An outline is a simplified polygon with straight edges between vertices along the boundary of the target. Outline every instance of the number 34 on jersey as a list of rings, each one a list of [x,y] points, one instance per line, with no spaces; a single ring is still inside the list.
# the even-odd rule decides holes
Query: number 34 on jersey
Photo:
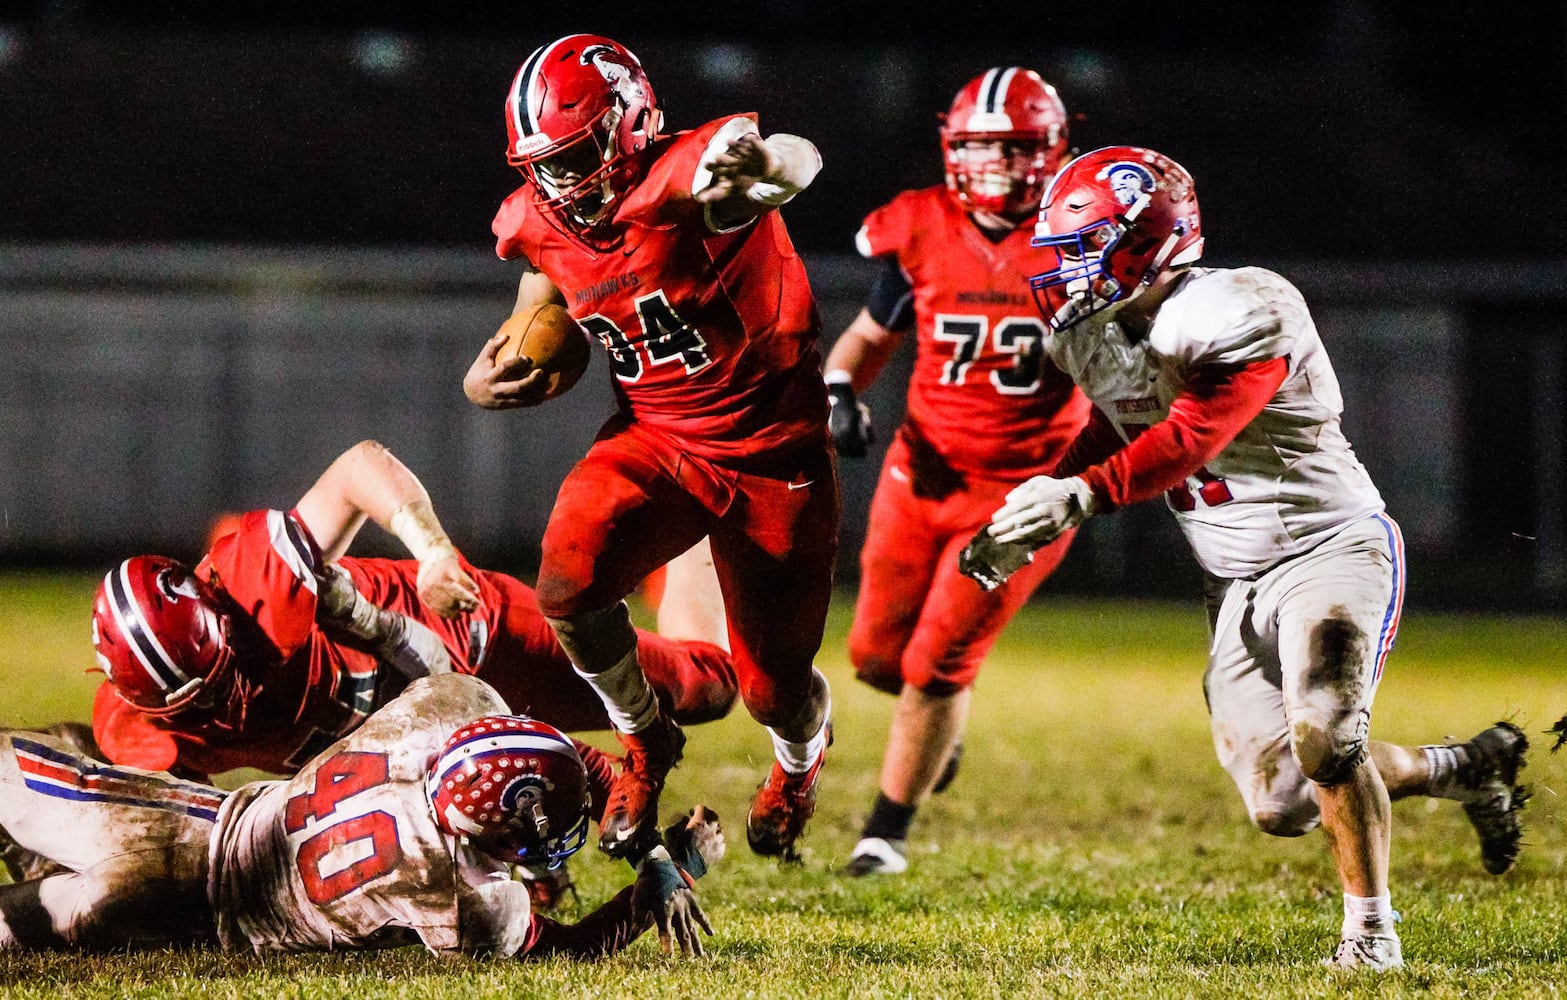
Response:
[[[640,329],[631,333],[621,329],[610,319],[598,313],[580,318],[579,324],[602,343],[608,352],[612,373],[622,382],[640,381],[650,365],[680,363],[688,375],[701,371],[713,362],[707,343],[699,331],[680,318],[661,289],[634,300]]]

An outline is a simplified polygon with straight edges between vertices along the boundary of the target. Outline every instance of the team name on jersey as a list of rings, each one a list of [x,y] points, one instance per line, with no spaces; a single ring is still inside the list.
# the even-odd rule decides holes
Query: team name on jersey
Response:
[[[575,292],[573,296],[574,304],[580,306],[591,301],[603,298],[623,290],[638,287],[640,283],[638,276],[633,272],[622,275],[616,275]]]
[[[956,294],[956,301],[961,304],[986,305],[1016,306],[1033,307],[1031,299],[1021,295],[1013,294],[1001,290],[988,289],[960,291]]]
[[[1132,414],[1154,412],[1162,408],[1157,397],[1151,396],[1144,397],[1115,399],[1114,404],[1117,414]]]

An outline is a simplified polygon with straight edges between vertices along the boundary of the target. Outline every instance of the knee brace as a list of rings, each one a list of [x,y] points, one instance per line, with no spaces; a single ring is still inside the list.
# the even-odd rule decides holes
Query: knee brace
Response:
[[[1291,742],[1292,751],[1304,775],[1318,785],[1332,786],[1344,783],[1365,760],[1368,752],[1368,735],[1363,721],[1346,732],[1338,732],[1304,722],[1294,727]]]
[[[561,646],[576,667],[583,673],[594,674],[607,670],[626,658],[636,646],[637,638],[625,602],[621,601],[607,608],[547,620]]]

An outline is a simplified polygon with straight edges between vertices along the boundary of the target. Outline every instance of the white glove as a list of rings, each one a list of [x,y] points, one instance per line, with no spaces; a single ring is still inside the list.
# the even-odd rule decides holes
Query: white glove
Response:
[[[1094,501],[1091,489],[1081,478],[1057,479],[1046,476],[1038,476],[1025,481],[1007,494],[1005,504],[992,515],[989,534],[1001,543],[1024,542],[1038,548],[1053,541],[1063,533],[1079,524],[1092,514]]]
[[[444,644],[437,634],[420,622],[395,612],[383,612],[393,616],[385,635],[378,644],[377,650],[381,658],[410,679],[435,674],[453,673],[452,662]]]
[[[342,630],[374,643],[379,657],[410,679],[428,675],[453,672],[453,665],[442,640],[429,628],[407,616],[375,605],[357,591],[349,574],[338,564],[330,564],[319,578],[318,607],[323,627]]]

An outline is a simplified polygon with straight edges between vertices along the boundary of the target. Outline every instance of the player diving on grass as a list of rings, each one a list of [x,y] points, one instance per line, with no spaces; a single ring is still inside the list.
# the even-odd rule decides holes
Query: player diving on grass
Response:
[[[1074,379],[1096,405],[1092,420],[1050,475],[1034,477],[1013,490],[961,557],[964,571],[986,587],[998,586],[1050,541],[1092,516],[1164,495],[1206,576],[1205,596],[1212,636],[1204,682],[1215,748],[1257,827],[1276,836],[1296,836],[1322,825],[1343,886],[1342,938],[1328,964],[1386,970],[1403,964],[1388,882],[1392,798],[1421,795],[1458,800],[1480,836],[1482,862],[1493,875],[1508,871],[1518,854],[1524,789],[1515,784],[1528,743],[1517,725],[1501,722],[1464,743],[1406,748],[1369,739],[1372,702],[1399,624],[1406,582],[1402,536],[1341,428],[1342,399],[1334,371],[1301,294],[1281,276],[1262,268],[1199,268],[1203,237],[1197,199],[1189,173],[1163,154],[1121,145],[1084,154],[1064,167],[1047,190],[1034,243],[1051,255],[1031,283],[1052,331],[1045,344],[1054,363]]]
[[[543,539],[539,603],[578,671],[602,698],[627,757],[601,824],[600,848],[621,853],[655,822],[658,798],[686,737],[655,696],[622,599],[654,569],[707,536],[722,591],[741,700],[771,738],[773,763],[747,814],[747,842],[756,853],[790,858],[813,810],[829,736],[829,682],[814,668],[831,596],[840,506],[817,343],[820,322],[805,270],[778,209],[811,183],[821,166],[814,144],[784,132],[763,137],[752,114],[727,115],[688,131],[661,134],[662,114],[642,65],[623,45],[602,36],[575,34],[539,47],[521,66],[505,102],[509,162],[523,173],[524,183],[503,201],[492,223],[498,256],[521,264],[515,316],[539,301],[558,302],[605,348],[619,408],[563,482]],[[544,374],[523,357],[497,363],[502,336],[487,340],[463,381],[467,397],[482,408],[507,409],[536,404]]]
[[[574,925],[534,913],[526,886],[509,878],[512,865],[557,866],[585,843],[590,812],[589,776],[571,740],[548,724],[513,714],[492,687],[476,677],[451,673],[418,679],[348,736],[322,750],[290,779],[254,781],[230,792],[156,772],[102,763],[40,733],[0,729],[0,824],[19,847],[52,862],[46,876],[0,887],[0,948],[101,950],[203,943],[267,953],[422,945],[433,953],[529,958],[562,955],[590,958],[615,953],[655,925],[664,951],[701,955],[700,931],[712,930],[694,895],[694,880],[724,853],[717,817],[698,805],[637,860],[635,881]]]

